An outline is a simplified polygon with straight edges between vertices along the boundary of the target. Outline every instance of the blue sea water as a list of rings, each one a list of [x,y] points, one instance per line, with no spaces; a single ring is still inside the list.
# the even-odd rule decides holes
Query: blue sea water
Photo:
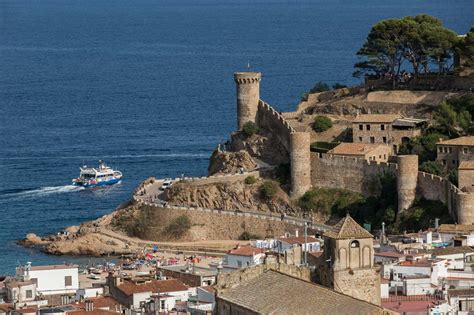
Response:
[[[31,261],[35,264],[57,263],[77,258],[50,256],[18,246],[14,242],[30,231],[42,235],[56,232],[64,227],[95,218],[109,212],[129,198],[134,187],[149,176],[206,175],[209,156],[216,144],[226,139],[236,125],[235,90],[232,73],[244,69],[249,61],[252,68],[263,72],[261,96],[281,111],[293,109],[301,95],[319,80],[352,84],[359,81],[351,77],[356,52],[371,26],[380,19],[428,12],[442,19],[445,25],[459,33],[465,33],[474,22],[474,2],[470,0],[324,0],[305,1],[195,0],[0,0],[0,273],[13,273],[17,262]],[[101,158],[124,173],[123,183],[107,189],[82,190],[70,187],[70,180],[78,175],[79,165],[96,163]]]

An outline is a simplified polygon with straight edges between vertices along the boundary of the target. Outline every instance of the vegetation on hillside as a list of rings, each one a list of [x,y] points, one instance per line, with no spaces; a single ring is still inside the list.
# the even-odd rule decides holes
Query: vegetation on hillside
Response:
[[[259,187],[259,191],[262,197],[266,199],[271,199],[276,196],[279,186],[277,182],[271,180],[267,180]]]
[[[317,132],[322,132],[326,131],[332,127],[332,123],[331,119],[326,116],[319,115],[314,118],[313,126],[313,130]]]
[[[245,137],[249,137],[257,133],[258,133],[259,129],[257,125],[253,122],[249,121],[243,125],[242,130]]]
[[[243,240],[243,241],[259,239],[262,238],[259,235],[251,233],[247,231],[245,231],[241,233],[241,234],[238,238],[238,240]]]
[[[171,221],[166,230],[168,232],[172,235],[176,237],[180,237],[190,229],[192,225],[191,221],[188,216],[184,215],[180,215],[182,216],[177,217]]]
[[[461,41],[460,42],[457,48],[457,50],[461,55],[465,57],[465,60],[460,64],[461,68],[467,67],[472,68],[474,67],[474,27],[473,25],[468,33],[467,33],[465,38]]]
[[[257,180],[254,176],[250,175],[251,176],[247,176],[244,181],[246,183],[244,184],[250,185],[254,184],[258,181]]]

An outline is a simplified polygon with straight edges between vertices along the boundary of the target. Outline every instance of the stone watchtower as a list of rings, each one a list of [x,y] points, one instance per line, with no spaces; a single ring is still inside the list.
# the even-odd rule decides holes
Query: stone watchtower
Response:
[[[319,274],[318,277],[322,284],[339,292],[374,304],[380,305],[381,301],[380,292],[380,277],[373,264],[373,236],[356,222],[348,215],[323,234],[325,247],[324,254],[324,259],[316,269]]]
[[[234,79],[236,83],[237,99],[237,124],[238,130],[241,130],[243,126],[246,122],[250,121],[255,123],[258,109],[258,105],[260,98],[259,90],[260,86],[261,74],[260,72],[238,72],[234,74]]]
[[[311,166],[310,147],[311,141],[309,132],[294,132],[290,134],[290,154],[291,176],[291,197],[300,197],[311,188]]]
[[[398,202],[398,211],[399,213],[404,210],[406,210],[412,206],[415,200],[416,194],[417,183],[418,175],[418,155],[402,155],[397,157],[397,162],[398,166],[397,173],[397,180]]]

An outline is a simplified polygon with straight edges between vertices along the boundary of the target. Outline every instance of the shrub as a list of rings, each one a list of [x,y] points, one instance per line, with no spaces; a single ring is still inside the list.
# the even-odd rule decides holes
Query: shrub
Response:
[[[259,129],[257,125],[253,122],[249,121],[243,125],[242,130],[245,136],[248,137],[249,137],[257,133],[258,133]]]
[[[323,92],[331,90],[330,89],[329,85],[321,81],[319,81],[313,86],[314,87],[310,89],[309,93],[316,93]]]
[[[350,209],[352,205],[357,204],[363,201],[363,197],[361,194],[342,189],[332,188],[318,188],[316,189],[312,189],[306,192],[299,200],[299,206],[307,211],[318,211],[327,214],[334,214],[338,216],[344,216]]]
[[[336,83],[332,86],[334,90],[338,89],[347,88],[347,85],[342,84],[338,83]]]
[[[455,185],[458,186],[458,171],[457,169],[453,169],[448,173],[447,178],[448,180]],[[462,188],[464,187],[459,187]]]
[[[423,199],[417,200],[411,208],[401,213],[400,218],[398,229],[402,232],[406,230],[409,231],[417,231],[420,229],[424,230],[430,227],[433,227],[434,225],[435,218],[439,218],[441,224],[446,223],[453,223],[453,221],[446,206],[438,201],[433,201]]]
[[[325,116],[316,116],[314,120],[313,129],[317,132],[323,132],[331,128],[332,127],[332,123],[331,119]]]
[[[238,240],[244,240],[244,241],[248,240],[252,240],[259,239],[260,237],[259,235],[250,233],[251,232],[245,231],[238,237]]]
[[[247,176],[244,181],[246,183],[244,184],[250,185],[254,184],[258,181],[257,180],[254,176],[250,175],[251,176]]]
[[[191,227],[192,226],[191,221],[188,216],[184,215],[182,215],[172,220],[168,226],[167,231],[171,234],[178,237],[182,235],[188,231]]]
[[[440,176],[442,175],[444,169],[442,165],[439,163],[435,161],[425,161],[427,162],[423,162],[420,166],[420,170],[424,172]]]
[[[262,196],[263,197],[267,199],[272,199],[277,193],[278,189],[278,185],[277,183],[273,181],[267,180],[260,186],[259,191]]]

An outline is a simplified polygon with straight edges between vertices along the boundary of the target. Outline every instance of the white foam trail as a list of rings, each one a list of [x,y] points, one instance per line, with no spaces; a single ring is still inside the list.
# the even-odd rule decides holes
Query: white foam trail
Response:
[[[16,193],[8,194],[5,196],[12,197],[27,197],[29,198],[42,197],[53,194],[65,193],[77,191],[84,189],[84,187],[80,187],[71,185],[66,185],[64,186],[53,186],[43,187],[36,189],[24,191]]]

